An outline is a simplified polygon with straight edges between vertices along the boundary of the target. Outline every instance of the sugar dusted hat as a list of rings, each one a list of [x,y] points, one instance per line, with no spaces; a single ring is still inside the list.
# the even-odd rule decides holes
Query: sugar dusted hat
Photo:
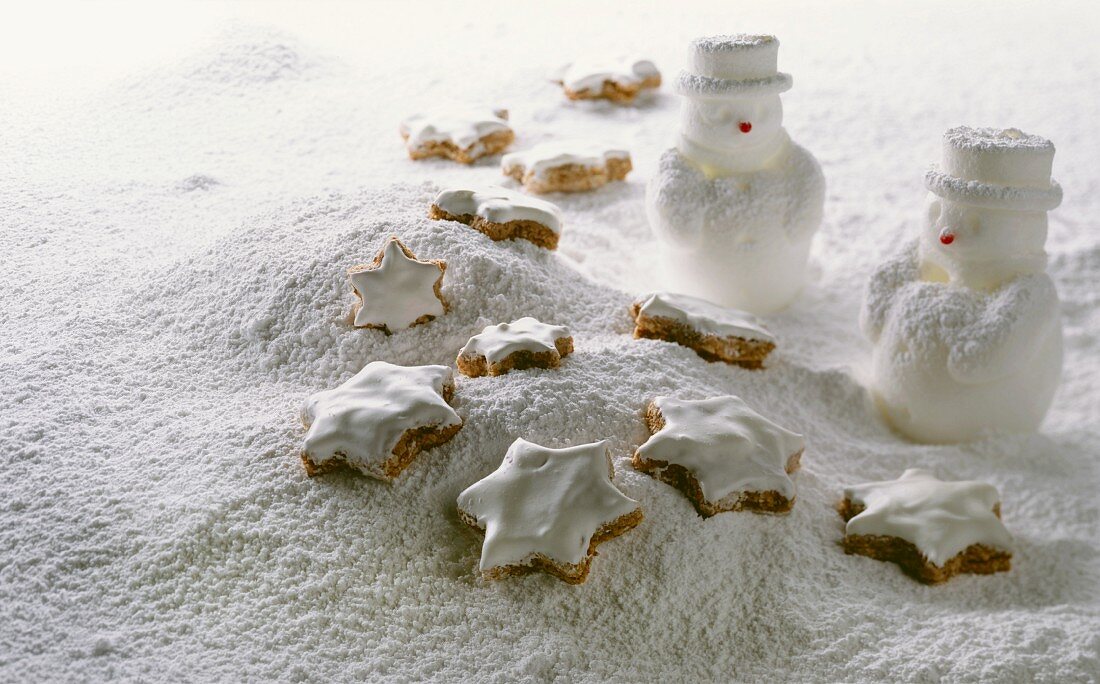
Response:
[[[772,35],[733,34],[698,38],[690,43],[688,69],[680,73],[677,85],[679,94],[691,97],[722,98],[750,95],[777,94],[790,89],[792,85],[792,76],[777,71],[779,41]]]
[[[944,135],[942,163],[931,167],[925,176],[925,185],[933,193],[951,201],[994,208],[1039,211],[1052,210],[1062,202],[1062,188],[1050,177],[1055,148],[1050,141],[1040,136],[1026,134],[1018,129],[974,128],[960,126],[948,130]]]

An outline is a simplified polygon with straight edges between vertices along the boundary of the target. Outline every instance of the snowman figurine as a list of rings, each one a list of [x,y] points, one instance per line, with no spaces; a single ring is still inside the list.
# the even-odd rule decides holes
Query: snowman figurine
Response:
[[[1062,338],[1058,296],[1046,269],[1047,211],[1059,205],[1063,191],[1050,177],[1055,148],[1049,140],[1017,130],[957,127],[944,134],[943,163],[927,172],[924,183],[931,193],[920,237],[873,274],[861,314],[861,328],[874,345],[871,391],[893,427],[917,441],[942,443],[972,440],[991,432],[1035,431],[1049,408],[1062,371]]]
[[[683,97],[680,133],[676,147],[665,151],[647,188],[647,212],[652,229],[662,243],[661,266],[666,287],[754,313],[769,313],[790,304],[802,287],[812,238],[822,219],[825,185],[820,166],[809,152],[792,142],[783,127],[780,94],[792,86],[791,76],[777,71],[779,41],[774,36],[737,34],[696,39],[689,47],[689,70],[680,73],[676,89]]]

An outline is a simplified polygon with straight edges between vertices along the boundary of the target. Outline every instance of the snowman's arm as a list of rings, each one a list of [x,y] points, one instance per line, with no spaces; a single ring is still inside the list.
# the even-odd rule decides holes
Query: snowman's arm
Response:
[[[706,218],[706,199],[705,192],[707,180],[702,170],[683,157],[676,148],[665,151],[660,160],[658,172],[652,181],[650,205],[652,228],[668,241],[680,243],[686,247],[696,246],[700,242]]]
[[[1021,366],[1031,363],[1045,340],[1059,323],[1060,319],[1058,296],[1052,281],[1045,273],[1020,278],[1005,287],[991,299],[987,306],[975,320],[960,331],[958,337],[949,348],[947,367],[952,377],[962,383],[974,384],[991,382],[1007,376]]]
[[[860,327],[865,337],[873,343],[878,341],[890,311],[894,304],[897,292],[906,285],[919,279],[919,266],[917,252],[917,242],[914,240],[876,269],[869,280],[860,314]]]

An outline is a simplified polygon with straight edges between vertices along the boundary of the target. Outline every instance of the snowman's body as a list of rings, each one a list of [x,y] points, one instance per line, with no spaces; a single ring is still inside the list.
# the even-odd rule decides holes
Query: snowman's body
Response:
[[[1049,407],[1060,378],[1062,363],[1062,339],[1057,294],[1049,277],[1042,273],[1018,276],[995,290],[984,291],[929,278],[916,244],[875,272],[861,321],[865,334],[875,343],[872,359],[874,397],[892,425],[904,434],[926,442],[955,442],[976,439],[989,430],[1032,431],[1039,426]]]
[[[1062,372],[1062,340],[1058,295],[1045,269],[1046,210],[1060,201],[1060,189],[1048,179],[1053,149],[1046,140],[1014,131],[952,129],[946,138],[945,174],[935,170],[928,175],[932,196],[920,238],[877,269],[871,280],[861,316],[861,328],[874,345],[871,392],[891,424],[909,437],[926,442],[970,441],[991,432],[1031,431],[1038,428],[1050,406]],[[1022,173],[1011,170],[1022,160],[1047,159]]]
[[[801,147],[788,141],[764,168],[742,172],[708,173],[708,167],[676,148],[665,151],[647,192],[647,210],[651,227],[664,244],[661,263],[667,288],[705,298],[727,306],[763,313],[782,308],[798,294],[805,281],[805,267],[815,231],[821,222],[825,182],[815,159]]]
[[[652,229],[663,244],[661,256],[662,276],[669,288],[723,304],[762,314],[786,306],[803,287],[810,244],[822,217],[825,186],[820,166],[808,151],[793,143],[782,126],[782,106],[779,94],[790,87],[790,76],[776,72],[778,41],[769,36],[723,36],[692,42],[692,72],[681,73],[678,88],[684,97],[678,146],[665,152],[647,189],[647,212]]]

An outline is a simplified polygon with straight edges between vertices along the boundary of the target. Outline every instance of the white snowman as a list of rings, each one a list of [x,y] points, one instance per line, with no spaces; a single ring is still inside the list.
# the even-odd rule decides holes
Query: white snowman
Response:
[[[1018,130],[958,127],[944,133],[943,164],[928,171],[924,183],[930,191],[927,213],[919,237],[873,274],[861,315],[861,328],[874,345],[871,391],[893,427],[915,440],[940,443],[973,440],[991,432],[1035,431],[1048,410],[1062,371],[1062,338],[1058,296],[1046,269],[1047,212],[1060,204],[1062,188],[1050,178],[1055,149],[1050,141]]]
[[[825,185],[820,166],[809,152],[792,142],[783,127],[780,95],[793,85],[790,75],[776,71],[779,42],[774,36],[737,34],[695,39],[689,47],[689,70],[680,73],[676,88],[683,97],[680,134],[676,147],[665,151],[647,189],[647,211],[652,230],[663,243],[661,268],[668,288],[755,313],[766,313],[787,306],[802,288],[811,241],[822,219]]]

